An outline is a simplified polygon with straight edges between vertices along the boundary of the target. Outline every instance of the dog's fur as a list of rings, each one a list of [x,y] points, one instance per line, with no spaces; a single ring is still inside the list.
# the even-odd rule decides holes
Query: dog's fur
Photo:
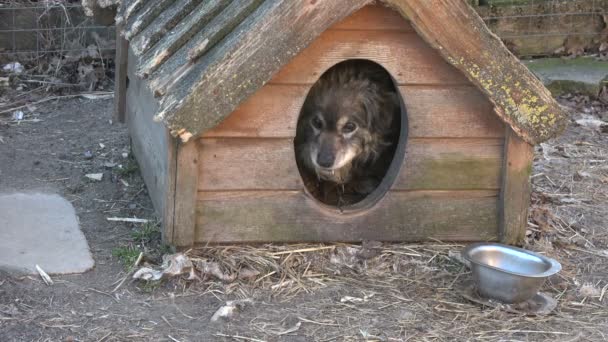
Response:
[[[306,99],[298,122],[297,135],[295,141],[298,165],[308,185],[316,179],[319,199],[328,204],[337,205],[356,203],[375,189],[384,176],[393,157],[399,135],[400,121],[400,102],[390,76],[383,68],[372,62],[361,60],[351,60],[337,65],[330,69],[313,85]]]

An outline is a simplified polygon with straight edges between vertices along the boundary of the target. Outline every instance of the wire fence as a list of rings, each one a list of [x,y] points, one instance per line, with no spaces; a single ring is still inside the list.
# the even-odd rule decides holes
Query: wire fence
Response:
[[[85,16],[83,7],[79,2],[54,0],[54,1],[45,0],[36,2],[14,1],[0,1],[0,57],[7,57],[16,55],[37,58],[53,55],[108,56],[112,54],[115,48],[115,27],[97,24],[89,17]]]
[[[477,10],[489,28],[503,40],[507,46],[517,55],[521,57],[547,56],[554,55],[580,55],[584,53],[596,53],[608,46],[601,43],[608,44],[607,16],[608,12],[608,0],[479,0]]]
[[[597,52],[604,48],[608,48],[608,0],[473,0],[479,13],[488,26],[497,34],[514,53],[521,57],[557,55],[572,55]],[[78,0],[42,0],[35,2],[0,0],[0,57],[8,55],[26,54],[36,58],[51,54],[83,54],[94,52],[108,56],[114,52],[115,27],[96,24],[91,18],[85,16],[83,8]]]

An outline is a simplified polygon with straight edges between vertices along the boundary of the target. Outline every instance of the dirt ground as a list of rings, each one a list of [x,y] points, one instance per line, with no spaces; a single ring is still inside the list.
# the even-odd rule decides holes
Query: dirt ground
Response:
[[[463,288],[471,276],[457,256],[463,246],[438,242],[429,244],[390,244],[368,243],[361,245],[222,246],[191,251],[189,255],[220,263],[223,271],[249,275],[229,280],[211,276],[192,281],[180,276],[158,282],[130,281],[130,267],[141,250],[150,264],[158,264],[160,255],[171,251],[160,243],[156,225],[112,223],[105,219],[110,216],[154,218],[152,206],[137,169],[129,153],[128,135],[124,126],[110,123],[112,100],[76,98],[50,101],[27,110],[23,121],[12,120],[10,113],[0,115],[0,191],[50,191],[66,197],[74,206],[96,262],[95,269],[80,275],[53,276],[54,284],[48,287],[39,277],[0,274],[0,340],[5,341],[465,341],[598,341],[608,339],[608,134],[591,125],[573,123],[582,113],[598,119],[607,109],[571,96],[561,101],[571,107],[573,122],[564,135],[537,148],[533,177],[534,193],[526,247],[559,259],[564,270],[545,284],[543,291],[557,300],[557,308],[549,315],[531,315],[513,307],[485,305],[463,298]],[[242,310],[229,320],[210,322],[211,315],[229,300],[240,300]],[[98,182],[86,179],[85,174],[103,172],[103,179]]]

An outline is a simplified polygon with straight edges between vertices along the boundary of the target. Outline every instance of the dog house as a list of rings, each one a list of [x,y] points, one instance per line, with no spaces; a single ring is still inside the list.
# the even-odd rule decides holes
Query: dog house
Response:
[[[162,219],[164,240],[178,246],[214,242],[360,241],[365,240],[398,241],[443,240],[520,242],[524,236],[530,191],[529,181],[534,145],[557,134],[564,126],[564,115],[542,84],[490,33],[475,12],[462,0],[387,0],[379,3],[367,0],[197,0],[152,1],[124,0],[117,19],[126,42],[119,52],[117,111],[125,111],[133,149],[155,208]],[[379,64],[390,73],[402,97],[402,129],[407,131],[407,139],[402,139],[386,176],[369,203],[355,210],[342,211],[322,204],[307,192],[295,162],[294,141],[299,112],[311,86],[330,67],[348,59],[365,59]]]

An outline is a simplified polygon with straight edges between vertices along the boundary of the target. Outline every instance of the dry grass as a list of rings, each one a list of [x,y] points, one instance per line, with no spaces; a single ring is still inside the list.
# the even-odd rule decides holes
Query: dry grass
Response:
[[[180,281],[186,293],[212,294],[220,298],[252,298],[255,304],[243,314],[251,319],[248,326],[232,329],[232,338],[254,336],[258,340],[275,340],[278,336],[298,334],[317,340],[426,340],[443,341],[466,340],[553,340],[558,341],[603,340],[607,331],[608,315],[605,283],[583,284],[579,275],[580,261],[598,257],[588,251],[580,252],[576,249],[551,249],[550,254],[564,262],[564,272],[548,281],[543,291],[558,300],[558,305],[554,312],[547,316],[528,315],[505,305],[483,305],[466,299],[466,285],[470,279],[470,271],[460,262],[459,252],[465,245],[436,243],[430,244],[368,244],[359,245],[321,245],[309,244],[293,245],[237,246],[207,247],[189,251],[193,261],[217,262],[224,276],[210,276],[188,288],[185,280]],[[275,302],[293,304],[274,312],[272,307]],[[540,243],[534,243],[533,249],[539,250]]]

